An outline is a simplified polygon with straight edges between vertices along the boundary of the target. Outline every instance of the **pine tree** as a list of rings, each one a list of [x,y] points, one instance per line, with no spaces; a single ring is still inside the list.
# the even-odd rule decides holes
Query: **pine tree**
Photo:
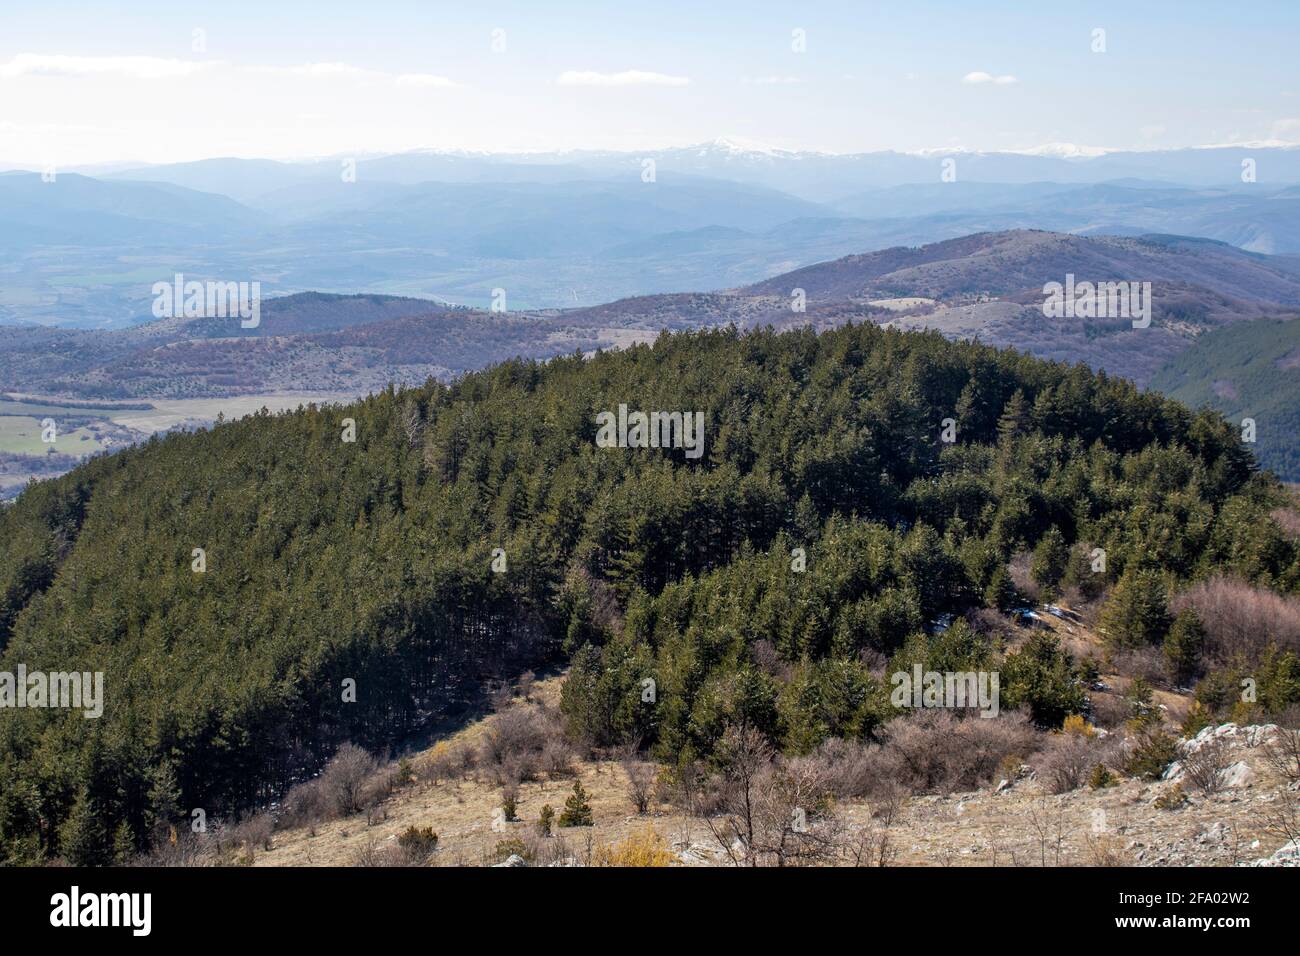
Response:
[[[997,424],[997,433],[1000,441],[1007,441],[1026,433],[1029,429],[1031,416],[1029,405],[1022,390],[1017,388],[1006,404]]]
[[[1044,589],[1044,597],[1050,599],[1055,597],[1058,592],[1058,587],[1066,572],[1070,556],[1069,548],[1062,533],[1053,525],[1045,533],[1034,551],[1031,566],[1031,574],[1035,582]]]
[[[1137,648],[1162,643],[1171,623],[1167,605],[1165,581],[1162,574],[1154,569],[1140,569],[1131,566],[1125,570],[1103,609],[1101,617],[1101,631],[1108,645],[1113,649]]]
[[[1194,678],[1200,667],[1201,654],[1205,638],[1204,628],[1195,609],[1189,607],[1180,612],[1175,619],[1164,642],[1164,654],[1168,675],[1175,684],[1183,685]]]
[[[539,816],[537,827],[539,835],[546,837],[551,836],[554,823],[555,815],[553,808],[549,804],[545,804],[541,809]]]
[[[1003,611],[1009,611],[1019,603],[1019,597],[1013,584],[1008,570],[1005,565],[1001,565],[994,570],[989,584],[984,593],[984,604],[988,607]]]
[[[100,809],[83,788],[59,831],[60,845],[63,856],[74,866],[103,866],[113,861],[113,845]]]
[[[580,780],[575,780],[573,792],[566,800],[565,807],[559,819],[559,826],[564,827],[593,826],[593,820],[592,812],[587,800],[587,796]]]

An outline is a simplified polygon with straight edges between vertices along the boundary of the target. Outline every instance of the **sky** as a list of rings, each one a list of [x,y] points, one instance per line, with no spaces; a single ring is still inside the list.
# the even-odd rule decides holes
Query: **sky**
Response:
[[[801,2],[433,2],[246,0],[112,3],[5,0],[0,5],[0,160],[35,167],[118,162],[174,162],[217,156],[285,158],[375,154],[421,148],[508,151],[663,148],[723,138],[746,144],[840,152],[941,149],[1024,150],[1062,143],[1113,149],[1147,149],[1248,142],[1300,143],[1300,74],[1294,58],[1300,35],[1300,2],[1131,2]]]

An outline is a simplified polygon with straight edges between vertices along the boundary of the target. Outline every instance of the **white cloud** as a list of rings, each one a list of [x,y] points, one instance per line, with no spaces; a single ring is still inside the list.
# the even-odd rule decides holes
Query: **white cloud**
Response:
[[[557,78],[556,83],[563,86],[602,86],[606,87],[642,85],[679,87],[689,85],[690,81],[687,77],[672,76],[660,73],[635,70],[628,70],[616,73],[602,73],[591,71],[565,71]]]
[[[54,76],[86,76],[110,74],[142,79],[164,79],[191,75],[214,65],[213,61],[196,61],[140,56],[98,56],[92,57],[23,53],[0,66],[0,77],[13,77],[33,75]]]
[[[1009,85],[1017,83],[1018,79],[1011,75],[1001,75],[995,76],[985,71],[975,71],[967,74],[962,79],[962,83],[973,85],[989,84],[1000,85]]]

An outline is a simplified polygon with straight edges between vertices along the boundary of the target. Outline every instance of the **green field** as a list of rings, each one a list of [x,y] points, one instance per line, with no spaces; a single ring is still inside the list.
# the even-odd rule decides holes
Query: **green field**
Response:
[[[87,428],[79,428],[69,433],[57,433],[55,442],[51,444],[42,441],[41,419],[23,415],[0,415],[0,451],[5,453],[42,456],[53,452],[81,457],[103,451],[104,447]]]
[[[152,406],[141,407],[80,405],[66,404],[53,404],[36,401],[0,398],[0,416],[36,416],[40,417],[51,416],[57,418],[62,417],[99,417],[108,418],[117,413],[146,410]]]

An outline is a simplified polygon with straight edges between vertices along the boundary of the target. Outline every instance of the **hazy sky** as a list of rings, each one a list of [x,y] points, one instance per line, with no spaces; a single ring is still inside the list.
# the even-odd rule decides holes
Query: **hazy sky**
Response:
[[[498,150],[645,149],[724,137],[775,146],[844,152],[923,148],[1022,149],[1060,142],[1114,148],[1143,148],[1270,140],[1300,143],[1300,2],[1038,2],[717,3],[652,0],[601,4],[568,2],[295,2],[66,2],[5,0],[0,15],[0,160],[61,166],[114,160],[173,161],[223,155],[285,157],[382,152],[424,147]],[[1092,52],[1097,28],[1104,30],[1105,52]],[[795,51],[795,30],[805,31],[806,51]]]

